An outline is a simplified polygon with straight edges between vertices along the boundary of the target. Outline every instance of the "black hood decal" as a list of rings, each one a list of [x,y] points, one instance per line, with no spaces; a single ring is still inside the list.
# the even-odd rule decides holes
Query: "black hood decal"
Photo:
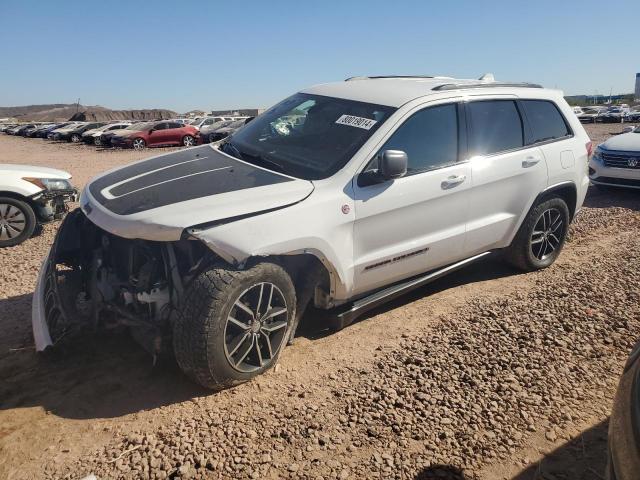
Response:
[[[134,164],[105,175],[90,183],[88,187],[91,194],[101,205],[117,215],[128,215],[185,201],[234,191],[292,181],[290,177],[256,167],[223,154],[207,145],[177,152]]]

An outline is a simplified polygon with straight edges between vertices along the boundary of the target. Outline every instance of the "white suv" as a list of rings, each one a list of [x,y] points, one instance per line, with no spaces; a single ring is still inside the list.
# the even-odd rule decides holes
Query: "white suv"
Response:
[[[292,95],[250,122],[218,146],[205,145],[157,157],[112,171],[94,179],[83,191],[80,209],[68,215],[42,268],[33,303],[33,328],[38,351],[85,327],[125,325],[153,354],[172,348],[184,373],[204,386],[217,389],[245,381],[273,366],[284,345],[293,338],[298,322],[309,304],[331,311],[333,327],[341,328],[374,306],[500,250],[518,267],[529,271],[549,266],[560,254],[569,224],[582,204],[588,186],[587,165],[591,141],[560,93],[529,84],[514,84],[435,77],[370,77],[316,86]]]

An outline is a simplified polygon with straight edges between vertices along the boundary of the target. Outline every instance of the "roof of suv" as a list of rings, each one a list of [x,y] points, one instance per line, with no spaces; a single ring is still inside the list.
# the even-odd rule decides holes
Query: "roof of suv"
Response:
[[[378,76],[376,77],[352,77],[345,81],[322,84],[313,86],[301,91],[304,93],[315,94],[396,107],[400,106],[419,97],[440,93],[444,91],[507,88],[511,91],[515,88],[543,88],[539,85],[526,83],[509,83],[483,80],[465,79],[457,79],[449,77],[407,76]]]

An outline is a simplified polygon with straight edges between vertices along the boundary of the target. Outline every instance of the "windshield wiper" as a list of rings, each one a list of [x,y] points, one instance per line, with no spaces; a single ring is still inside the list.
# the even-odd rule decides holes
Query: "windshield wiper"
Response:
[[[222,151],[234,157],[253,164],[265,166],[278,172],[288,174],[284,166],[272,160],[260,155],[254,155],[241,151],[229,141],[225,141],[221,146]]]

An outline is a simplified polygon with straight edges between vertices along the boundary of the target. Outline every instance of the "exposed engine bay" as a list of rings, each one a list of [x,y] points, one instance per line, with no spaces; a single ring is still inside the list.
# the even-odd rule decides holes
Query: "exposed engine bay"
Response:
[[[125,239],[106,232],[90,222],[78,208],[65,218],[48,258],[44,274],[43,311],[51,343],[55,344],[79,331],[89,329],[93,331],[129,327],[134,337],[154,356],[171,347],[165,342],[170,336],[170,317],[181,301],[185,285],[213,258],[211,251],[198,241],[183,240],[171,242],[161,242]]]

